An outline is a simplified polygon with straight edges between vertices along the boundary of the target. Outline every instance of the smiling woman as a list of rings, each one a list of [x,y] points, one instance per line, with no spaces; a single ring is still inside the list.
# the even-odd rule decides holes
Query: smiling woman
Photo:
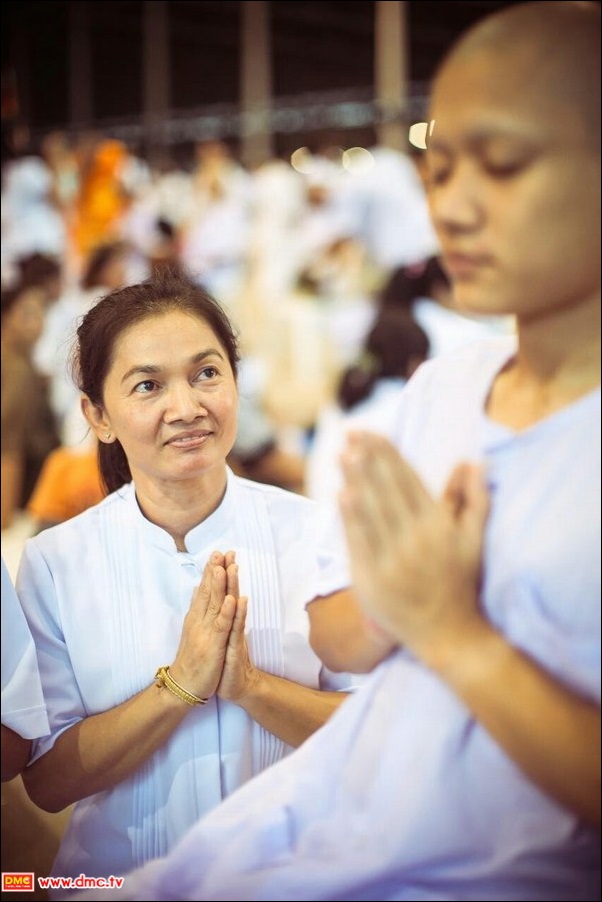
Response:
[[[207,501],[205,514],[210,513],[225,489],[225,459],[235,439],[236,427],[238,348],[232,326],[220,306],[195,283],[171,272],[138,285],[130,286],[111,293],[92,309],[79,328],[73,363],[74,378],[83,394],[82,407],[85,415],[98,437],[101,471],[108,491],[113,491],[133,478],[144,483],[147,468],[161,468],[163,460],[158,447],[199,430],[211,433],[222,454],[218,461],[222,471],[220,479],[212,482],[212,501]],[[181,473],[168,467],[159,482],[168,493],[182,477]],[[189,476],[202,478],[203,466],[197,474],[192,463]]]
[[[108,445],[118,443],[135,481],[139,503],[150,512],[170,499],[181,499],[177,506],[187,508],[186,498],[192,493],[202,501],[203,510],[196,509],[166,527],[181,552],[185,550],[184,537],[200,516],[207,516],[217,507],[225,489],[225,461],[236,437],[237,392],[235,372],[236,359],[217,343],[213,329],[202,319],[185,311],[175,309],[152,315],[124,330],[115,345],[112,365],[106,377],[103,406],[96,405],[85,395],[82,404],[85,415],[101,443]]]
[[[55,874],[102,876],[126,872],[151,857],[166,854],[189,825],[250,777],[284,756],[322,725],[344,698],[351,679],[327,672],[309,645],[306,604],[318,596],[342,593],[348,581],[337,535],[328,518],[307,498],[235,477],[225,463],[236,436],[238,351],[231,325],[218,304],[192,281],[171,273],[110,293],[88,312],[79,329],[74,365],[85,415],[98,438],[100,467],[109,495],[102,503],[26,543],[17,585],[37,645],[42,682],[47,694],[51,735],[38,743],[24,780],[33,801],[50,812],[77,803],[54,868]]]

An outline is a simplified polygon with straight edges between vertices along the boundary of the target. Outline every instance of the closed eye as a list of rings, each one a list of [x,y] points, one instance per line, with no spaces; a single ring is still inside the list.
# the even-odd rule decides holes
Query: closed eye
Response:
[[[427,171],[427,187],[436,186],[442,185],[448,177],[450,173],[450,170],[446,168],[447,169],[441,169],[434,171]]]
[[[500,179],[509,178],[520,172],[524,164],[522,162],[495,163],[486,163],[484,168],[488,174],[494,178]]]

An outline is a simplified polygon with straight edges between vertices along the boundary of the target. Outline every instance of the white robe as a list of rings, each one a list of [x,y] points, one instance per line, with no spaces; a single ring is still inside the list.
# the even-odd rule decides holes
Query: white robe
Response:
[[[336,503],[343,482],[340,459],[350,432],[359,430],[372,432],[392,439],[397,422],[402,391],[406,381],[401,378],[381,378],[376,382],[370,395],[350,409],[344,410],[336,403],[324,407],[320,412],[315,431],[306,459],[306,494],[318,502]]]
[[[259,668],[310,687],[349,688],[348,679],[327,674],[308,644],[308,620],[304,605],[315,596],[338,590],[349,583],[337,538],[312,501],[275,488],[242,480],[229,473],[227,493],[217,511],[186,535],[187,554],[178,552],[170,535],[144,518],[137,504],[133,485],[126,486],[84,513],[27,541],[18,576],[18,590],[38,648],[42,680],[46,693],[52,736],[36,743],[35,758],[47,751],[64,730],[86,717],[115,707],[152,683],[157,667],[173,661],[192,594],[211,551],[235,549],[240,570],[240,593],[249,596],[247,631],[252,660]],[[54,866],[53,874],[100,876],[125,872],[152,858],[166,853],[191,824],[249,778],[287,754],[291,749],[233,704],[213,697],[207,705],[193,710],[165,744],[135,774],[112,789],[77,802]]]
[[[39,675],[35,645],[5,563],[3,557],[1,563],[2,625],[1,648],[1,722],[24,738],[33,739],[49,733],[49,724]]]
[[[381,664],[362,688],[317,732],[293,754],[240,789],[192,829],[167,860],[154,862],[126,877],[123,889],[85,894],[90,899],[199,900],[461,900],[599,900],[600,834],[535,786],[439,677],[401,649]],[[433,492],[440,492],[455,462],[474,458],[486,464],[492,504],[486,539],[482,603],[492,623],[514,644],[562,683],[599,702],[600,693],[600,389],[517,434],[488,420],[483,408],[492,380],[511,352],[507,342],[471,346],[463,354],[426,363],[404,389],[398,442]]]

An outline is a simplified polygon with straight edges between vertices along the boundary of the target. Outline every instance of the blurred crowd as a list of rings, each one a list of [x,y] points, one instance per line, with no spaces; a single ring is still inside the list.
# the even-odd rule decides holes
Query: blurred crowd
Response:
[[[290,160],[272,159],[250,172],[239,163],[225,141],[199,143],[186,169],[175,164],[166,151],[145,161],[119,141],[94,133],[75,139],[57,131],[46,136],[35,154],[28,146],[27,133],[15,127],[10,157],[2,172],[2,529],[9,526],[16,511],[26,510],[38,528],[70,517],[102,498],[94,442],[83,425],[77,391],[69,376],[69,348],[80,316],[107,290],[139,281],[161,267],[184,268],[219,300],[238,329],[243,353],[239,434],[230,463],[237,472],[320,498],[333,498],[341,435],[359,424],[388,434],[399,388],[424,358],[448,351],[493,330],[512,328],[508,323],[469,319],[452,311],[447,278],[437,262],[437,242],[430,222],[420,166],[412,156],[384,147],[296,151]]]

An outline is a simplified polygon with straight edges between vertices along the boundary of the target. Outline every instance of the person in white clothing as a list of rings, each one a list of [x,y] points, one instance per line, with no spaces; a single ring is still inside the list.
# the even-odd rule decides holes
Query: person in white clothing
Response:
[[[339,384],[336,402],[323,407],[320,412],[306,459],[304,488],[307,495],[317,501],[335,503],[342,484],[340,459],[348,434],[354,430],[363,429],[393,438],[397,422],[402,389],[411,376],[427,357],[430,344],[425,333],[403,309],[392,307],[381,311],[366,338],[360,356],[343,374]]]
[[[22,772],[29,759],[33,740],[50,732],[47,714],[39,674],[35,646],[3,557],[1,563],[2,623],[1,672],[1,688],[2,782],[12,779]]]
[[[34,360],[41,373],[46,377],[50,387],[50,400],[60,426],[62,444],[69,446],[85,446],[88,433],[80,411],[78,391],[69,374],[69,355],[78,322],[96,300],[109,291],[127,284],[127,262],[131,254],[131,248],[124,241],[111,241],[96,247],[90,254],[78,285],[73,286],[61,294],[49,309],[44,322],[44,329],[34,349]]]
[[[438,257],[435,256],[395,270],[379,294],[379,304],[382,309],[404,309],[420,326],[429,337],[429,357],[454,352],[470,343],[514,332],[514,319],[509,316],[496,317],[479,315],[468,315],[454,304],[450,281]]]
[[[472,313],[516,314],[518,337],[471,345],[456,354],[425,362],[404,390],[395,447],[383,437],[358,432],[347,445],[341,503],[358,606],[328,597],[309,604],[313,644],[330,668],[364,666],[387,655],[362,688],[301,749],[245,786],[197,824],[171,855],[127,876],[122,890],[106,892],[105,898],[161,900],[598,900],[600,892],[600,4],[535,2],[506,7],[470,30],[448,55],[434,82],[426,153],[431,211],[458,306]]]
[[[109,494],[100,504],[26,542],[17,578],[19,595],[37,646],[50,723],[50,736],[35,743],[33,761],[23,774],[26,790],[39,806],[52,812],[76,803],[52,873],[63,876],[104,876],[124,872],[168,851],[191,824],[249,778],[288,753],[325,722],[353,686],[351,677],[329,674],[308,644],[309,625],[305,606],[312,598],[344,590],[348,583],[342,538],[309,499],[233,476],[225,464],[236,433],[238,351],[232,328],[218,304],[192,280],[169,271],[146,282],[113,291],[89,310],[79,327],[75,371],[83,394],[82,409],[99,443],[101,472]]]

